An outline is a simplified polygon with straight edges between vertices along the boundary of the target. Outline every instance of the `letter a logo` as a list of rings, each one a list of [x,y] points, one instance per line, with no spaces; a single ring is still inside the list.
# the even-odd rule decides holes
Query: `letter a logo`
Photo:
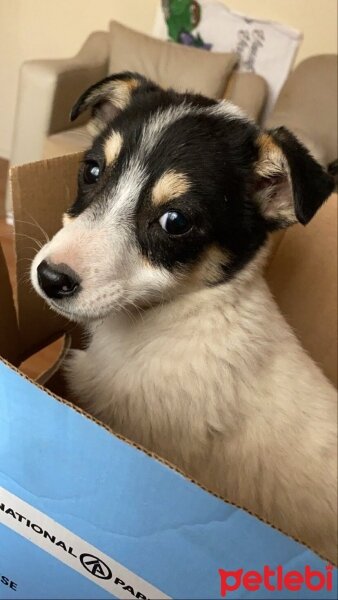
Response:
[[[109,567],[100,559],[90,554],[81,554],[80,559],[81,563],[86,570],[94,576],[101,579],[112,579],[112,573]]]

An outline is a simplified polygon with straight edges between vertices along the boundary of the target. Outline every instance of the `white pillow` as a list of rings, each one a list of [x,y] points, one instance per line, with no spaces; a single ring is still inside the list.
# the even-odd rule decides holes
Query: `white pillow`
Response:
[[[253,72],[262,76],[268,83],[268,98],[265,109],[265,116],[270,112],[291,69],[300,43],[302,39],[302,34],[294,29],[276,22],[249,17],[230,10],[223,3],[212,0],[198,0],[199,11],[194,11],[195,22],[200,21],[190,32],[190,39],[202,40],[206,45],[211,45],[211,50],[217,52],[234,52],[240,56],[239,67],[240,71]],[[160,5],[158,11],[153,34],[163,39],[168,39],[168,28]],[[181,15],[182,26],[187,27],[187,15]],[[179,17],[177,12],[175,18],[175,28],[177,32]],[[184,33],[181,39],[189,40],[188,36]],[[170,0],[167,4],[170,11]]]

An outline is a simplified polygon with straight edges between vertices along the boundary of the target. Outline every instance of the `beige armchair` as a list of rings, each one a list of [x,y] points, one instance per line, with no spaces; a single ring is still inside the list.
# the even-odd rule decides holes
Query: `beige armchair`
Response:
[[[69,114],[71,106],[85,88],[107,75],[108,65],[108,32],[93,32],[75,57],[69,59],[55,60],[33,60],[23,63],[20,74],[13,143],[11,157],[11,164],[21,164],[41,159],[46,138],[54,134],[71,129],[73,125],[69,122]]]
[[[23,63],[20,75],[13,141],[10,158],[11,166],[84,150],[90,143],[91,137],[85,125],[86,115],[76,122],[76,128],[69,120],[69,112],[74,102],[85,89],[109,74],[112,35],[114,35],[114,52],[119,55],[114,65],[118,64],[118,70],[137,70],[148,76],[153,77],[152,61],[156,61],[156,47],[148,47],[155,42],[148,37],[128,29],[117,23],[111,23],[110,32],[93,32],[75,57],[61,60],[34,60]],[[271,126],[287,125],[308,145],[315,156],[326,164],[338,157],[334,155],[337,144],[337,57],[333,55],[323,55],[308,59],[299,65],[288,79],[278,99],[276,107],[267,124]],[[223,95],[245,110],[255,120],[259,120],[267,93],[266,81],[254,73],[239,73],[233,70]],[[7,190],[6,213],[11,213],[10,194]],[[141,61],[136,57],[142,53]],[[143,72],[137,65],[143,65]]]
[[[33,60],[23,63],[20,73],[13,138],[10,159],[10,166],[17,165],[39,160],[45,156],[45,147],[47,139],[62,132],[70,132],[69,136],[65,138],[65,147],[63,153],[76,151],[87,146],[90,139],[84,127],[85,117],[79,120],[78,127],[74,128],[69,120],[69,111],[74,102],[84,89],[107,75],[108,65],[108,32],[94,32],[89,37],[74,58],[55,60]],[[11,205],[9,189],[7,187],[6,206],[7,214],[11,212]],[[49,154],[52,155],[52,142]],[[54,155],[58,154],[56,147]],[[71,145],[74,138],[74,146]]]

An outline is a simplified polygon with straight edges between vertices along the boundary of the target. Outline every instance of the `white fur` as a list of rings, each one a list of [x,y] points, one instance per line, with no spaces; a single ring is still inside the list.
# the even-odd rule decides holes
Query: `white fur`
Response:
[[[74,394],[88,411],[120,433],[170,461],[211,490],[255,513],[306,543],[325,557],[336,560],[337,538],[337,406],[336,391],[301,347],[276,306],[260,273],[260,260],[256,260],[230,282],[212,288],[188,289],[171,301],[138,313],[109,316],[92,327],[92,338],[88,351],[75,351],[67,364],[69,381]]]
[[[143,129],[139,147],[139,155],[144,156],[152,151],[161,138],[161,136],[167,128],[178,120],[191,113],[196,114],[200,112],[197,108],[192,106],[188,103],[183,103],[177,106],[171,106],[165,110],[159,109],[155,112],[145,124]]]
[[[206,108],[199,108],[186,102],[176,106],[170,106],[167,110],[160,109],[155,112],[145,124],[139,144],[139,156],[143,157],[150,153],[155,148],[163,133],[168,127],[173,125],[177,121],[190,114],[197,115],[202,115],[207,114],[242,120],[248,122],[250,121],[249,117],[238,107],[234,105],[231,101],[223,100],[216,104]]]
[[[223,116],[227,117],[227,119],[239,119],[248,122],[253,122],[245,112],[239,107],[228,100],[225,99],[220,101],[214,106],[208,109],[208,113],[211,114]]]
[[[151,303],[160,301],[170,296],[176,285],[175,280],[168,271],[159,267],[151,267],[142,257],[137,249],[132,231],[132,223],[127,221],[133,203],[128,201],[128,183],[120,186],[121,197],[99,221],[92,220],[90,213],[85,213],[67,223],[36,255],[31,265],[31,280],[36,291],[58,312],[74,320],[98,319],[104,317],[112,311],[118,311],[122,308],[128,311],[136,306],[147,306]],[[74,298],[66,299],[60,303],[46,297],[38,283],[37,268],[42,260],[47,260],[53,264],[67,264],[81,279],[82,292]],[[126,201],[123,210],[126,219],[122,220],[121,210],[117,215],[114,209],[124,197]]]

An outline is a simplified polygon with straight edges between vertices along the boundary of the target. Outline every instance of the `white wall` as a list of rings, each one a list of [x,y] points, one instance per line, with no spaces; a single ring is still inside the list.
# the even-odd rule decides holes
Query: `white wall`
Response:
[[[12,134],[19,66],[26,59],[64,57],[74,55],[90,32],[99,29],[106,29],[109,20],[113,18],[142,31],[151,32],[158,0],[0,0],[0,79],[1,93],[0,116],[0,156],[9,157]],[[231,8],[257,17],[273,19],[290,25],[302,31],[304,35],[304,40],[297,58],[297,62],[310,55],[337,51],[337,0],[221,0]]]

